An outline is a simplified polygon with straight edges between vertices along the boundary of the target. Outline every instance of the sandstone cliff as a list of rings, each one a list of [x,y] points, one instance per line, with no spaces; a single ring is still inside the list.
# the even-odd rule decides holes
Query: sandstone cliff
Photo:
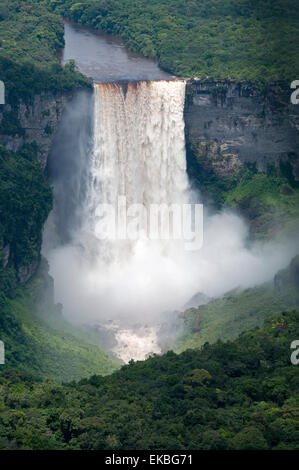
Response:
[[[268,164],[278,165],[282,163],[289,165],[295,180],[299,181],[299,107],[290,103],[291,89],[285,84],[273,83],[263,90],[249,83],[244,83],[213,81],[204,82],[194,80],[187,82],[185,115],[187,150],[200,158],[207,169],[211,169],[220,178],[233,175],[240,166],[246,162],[255,163],[259,171],[266,171]]]
[[[42,93],[42,94],[35,96],[33,102],[29,103],[20,102],[15,110],[8,104],[0,107],[0,124],[2,124],[4,115],[12,113],[15,115],[19,122],[21,132],[13,134],[11,132],[5,135],[5,127],[2,136],[2,143],[9,149],[15,152],[21,149],[24,144],[35,142],[38,146],[38,158],[43,169],[46,167],[47,159],[53,139],[59,124],[63,110],[72,97],[73,93],[63,94]]]
[[[37,158],[43,170],[45,170],[47,162],[48,155],[64,109],[67,103],[71,100],[73,93],[59,94],[43,93],[34,97],[34,100],[30,103],[25,103],[21,101],[18,105],[13,107],[9,104],[0,106],[1,144],[13,152],[18,152],[25,144],[36,143],[37,147]],[[1,268],[9,271],[12,266],[16,273],[16,279],[21,284],[26,283],[36,271],[39,264],[40,253],[41,235],[32,236],[31,242],[33,255],[26,261],[17,263],[13,261],[15,257],[14,249],[10,244],[6,242],[5,237],[0,239],[0,264]],[[27,222],[28,227],[34,224],[30,217]]]

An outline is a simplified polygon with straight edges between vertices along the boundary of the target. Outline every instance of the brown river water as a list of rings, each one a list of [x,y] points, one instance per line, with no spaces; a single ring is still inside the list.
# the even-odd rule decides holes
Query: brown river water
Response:
[[[175,77],[161,70],[155,61],[148,59],[137,53],[128,50],[123,42],[120,38],[113,36],[66,21],[65,24],[65,47],[62,52],[61,56],[63,65],[72,59],[75,60],[78,68],[82,73],[91,78],[97,83],[125,81],[154,80],[170,80],[175,78]]]

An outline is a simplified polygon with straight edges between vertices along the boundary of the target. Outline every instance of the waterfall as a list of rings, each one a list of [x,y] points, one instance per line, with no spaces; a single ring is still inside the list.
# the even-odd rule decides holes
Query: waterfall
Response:
[[[73,319],[85,322],[100,323],[102,328],[114,333],[117,344],[114,350],[115,354],[127,362],[130,358],[144,359],[149,352],[159,353],[157,326],[163,311],[176,308],[178,302],[187,300],[186,293],[179,290],[184,282],[185,272],[179,262],[179,252],[182,258],[183,244],[167,240],[113,239],[104,240],[98,237],[97,228],[99,207],[108,204],[115,209],[120,198],[125,198],[126,207],[136,204],[142,205],[147,211],[152,204],[169,206],[174,203],[181,204],[187,201],[188,191],[183,113],[185,97],[185,81],[141,81],[124,85],[115,83],[95,84],[93,96],[93,136],[91,148],[85,160],[86,189],[80,201],[80,226],[74,229],[72,243],[57,250],[49,256],[56,282],[56,296],[63,303],[65,313]],[[63,273],[62,267],[68,266],[68,281]]]
[[[77,178],[71,178],[72,167],[67,159],[67,173],[54,183],[56,203],[54,213],[65,215],[68,209],[57,210],[61,200],[65,207],[65,193],[73,195],[77,192],[68,186],[69,181],[76,180],[76,188],[85,188],[72,205],[68,204],[66,208],[76,206],[76,224],[67,231],[73,235],[71,241],[47,250],[47,255],[55,282],[56,299],[63,304],[65,315],[77,322],[94,322],[115,319],[128,325],[136,322],[153,325],[159,321],[162,312],[175,310],[186,302],[194,292],[196,281],[191,269],[186,267],[189,263],[181,240],[155,239],[140,238],[136,239],[101,239],[96,228],[102,223],[97,211],[104,205],[116,206],[120,198],[126,198],[126,208],[136,204],[148,210],[151,205],[184,205],[188,199],[188,180],[186,170],[184,123],[185,82],[160,80],[121,84],[116,83],[94,84],[93,105],[87,104],[93,116],[92,144],[86,143],[86,156],[72,154],[74,172],[78,172],[78,158],[84,180],[83,184],[78,184]],[[82,124],[80,102],[77,110],[72,109]],[[59,166],[63,167],[63,155],[59,155]],[[68,116],[64,125],[70,133]],[[47,229],[45,238],[54,239]],[[60,219],[58,226],[63,226],[64,221]],[[176,225],[175,216],[171,222]]]
[[[94,87],[95,104],[94,111],[94,149],[91,162],[91,170],[93,182],[92,198],[95,203],[104,202],[114,203],[118,195],[125,195],[129,204],[135,202],[147,204],[154,203],[181,201],[187,186],[185,146],[183,113],[185,94],[185,83],[181,81],[168,81],[144,82],[129,83],[126,89],[118,84],[101,84]]]
[[[186,170],[186,161],[183,112],[185,96],[185,83],[181,81],[143,81],[124,85],[115,83],[94,85],[94,131],[93,150],[89,159],[90,171],[89,189],[85,205],[85,233],[93,234],[96,240],[97,209],[104,204],[109,204],[116,208],[120,197],[125,197],[127,206],[140,203],[148,211],[151,204],[163,204],[182,203],[186,201],[188,185]],[[128,248],[128,243],[102,243],[98,244],[99,256],[118,262]],[[137,247],[130,243],[131,253]]]

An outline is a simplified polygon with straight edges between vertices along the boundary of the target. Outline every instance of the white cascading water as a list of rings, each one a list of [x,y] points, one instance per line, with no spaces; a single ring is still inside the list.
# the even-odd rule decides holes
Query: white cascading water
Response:
[[[90,165],[90,185],[85,208],[85,232],[96,236],[97,210],[101,204],[111,204],[116,209],[120,196],[125,196],[127,207],[133,204],[141,204],[148,210],[150,204],[163,204],[182,203],[187,200],[188,179],[187,181],[183,114],[185,94],[185,83],[181,81],[143,81],[129,84],[124,88],[118,83],[94,85],[94,142]],[[134,253],[138,245],[136,242],[102,242],[98,246],[100,258],[110,263],[119,263],[123,258],[128,262],[128,257]],[[163,246],[166,251],[170,249],[170,245],[164,242]],[[146,233],[147,227],[143,227]]]
[[[94,149],[91,167],[93,182],[92,200],[94,204],[106,202],[115,203],[118,195],[125,195],[129,204],[136,202],[146,204],[156,202],[181,202],[188,185],[186,169],[184,126],[183,114],[185,95],[185,83],[181,81],[142,81],[144,82],[128,83],[126,90],[120,84],[103,84],[95,85],[94,132]]]
[[[63,303],[65,314],[73,320],[81,322],[99,322],[114,331],[118,343],[115,349],[116,354],[126,361],[131,357],[142,359],[150,352],[159,352],[157,326],[163,312],[174,310],[190,298],[195,288],[194,282],[188,276],[182,265],[185,256],[182,242],[175,240],[104,240],[98,238],[96,227],[98,222],[97,211],[102,204],[117,206],[119,196],[125,196],[127,206],[136,203],[148,208],[150,204],[167,204],[187,202],[188,194],[183,113],[185,96],[185,81],[141,81],[124,86],[115,83],[94,85],[94,116],[93,149],[89,157],[89,182],[82,215],[83,224],[73,235],[73,242],[69,245],[52,251],[48,256],[55,281],[56,298]],[[181,287],[189,282],[187,291]],[[69,266],[66,272],[63,266]]]
[[[144,314],[147,322],[151,322],[149,315],[161,314],[160,308],[175,307],[166,303],[162,306],[154,307],[149,296],[157,294],[156,287],[152,290],[153,277],[157,275],[151,269],[147,272],[147,265],[153,255],[157,263],[154,271],[159,270],[161,261],[172,269],[171,256],[171,250],[178,249],[168,242],[156,242],[109,240],[97,240],[96,226],[98,206],[104,204],[110,204],[116,208],[120,196],[125,196],[127,207],[133,204],[141,204],[148,209],[150,204],[161,204],[184,203],[187,199],[188,181],[186,171],[184,124],[183,114],[185,95],[185,83],[181,81],[143,81],[135,83],[128,83],[126,88],[119,84],[98,84],[94,86],[94,142],[90,165],[90,184],[85,207],[86,211],[84,229],[86,236],[85,240],[92,238],[92,242],[85,245],[85,255],[91,259],[95,257],[96,274],[103,270],[112,282],[110,295],[113,297],[123,290],[120,285],[125,286],[125,295],[120,302],[110,301],[107,314],[118,320],[123,319],[130,322],[132,316],[136,322],[136,308]],[[132,328],[122,327],[117,322],[105,327],[114,330],[117,344],[113,351],[126,362],[132,358],[143,359],[151,352],[159,353],[157,327],[153,326],[136,325]],[[143,290],[143,299],[140,300],[135,288]],[[86,252],[88,245],[92,250]],[[118,278],[123,276],[124,283]],[[140,262],[144,267],[142,273]],[[146,299],[147,308],[143,305]],[[146,233],[148,227],[143,227]],[[100,288],[102,292],[103,282]]]
[[[235,215],[227,212],[204,218],[204,247],[196,252],[187,252],[180,240],[100,240],[97,231],[98,218],[97,213],[99,206],[106,203],[116,207],[119,196],[125,196],[127,205],[143,204],[147,209],[151,203],[162,204],[184,203],[188,201],[188,181],[186,171],[186,162],[183,113],[185,96],[185,81],[143,81],[124,85],[118,83],[94,85],[94,119],[93,148],[87,161],[88,187],[84,202],[79,209],[84,222],[72,235],[72,242],[45,251],[50,263],[50,273],[54,276],[56,300],[63,304],[65,316],[78,323],[101,324],[114,333],[117,341],[114,351],[124,361],[134,358],[140,360],[152,352],[159,353],[158,330],[163,313],[183,309],[184,304],[198,291],[210,296],[218,296],[237,286],[250,286],[270,278],[291,257],[285,246],[273,246],[246,248],[247,228],[243,221]]]

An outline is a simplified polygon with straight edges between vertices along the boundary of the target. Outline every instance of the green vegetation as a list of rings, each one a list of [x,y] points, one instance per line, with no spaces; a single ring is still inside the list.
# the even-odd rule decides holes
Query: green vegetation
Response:
[[[197,348],[203,346],[206,342],[213,343],[220,339],[224,341],[234,339],[242,332],[263,324],[264,320],[268,317],[279,315],[282,310],[289,309],[299,309],[299,255],[293,259],[289,267],[277,273],[274,279],[274,281],[243,290],[239,289],[229,292],[221,298],[210,302],[205,305],[187,310],[183,315],[184,323],[184,332],[177,344],[175,350],[180,352],[189,348]]]
[[[132,362],[108,377],[93,376],[78,383],[58,385],[50,381],[37,383],[31,376],[14,370],[3,371],[0,376],[0,448],[19,449],[145,449],[149,450],[160,449],[298,449],[298,393],[299,367],[291,364],[291,342],[299,337],[297,312],[288,312],[273,320],[268,319],[264,328],[243,333],[236,341],[204,346],[202,350],[190,350],[178,355],[172,352],[137,363]]]
[[[8,137],[22,143],[25,139],[26,132],[21,126],[18,115],[18,107],[20,100],[28,103],[36,94],[48,91],[57,93],[91,85],[89,80],[76,71],[73,62],[63,68],[57,56],[57,50],[64,45],[63,32],[63,23],[59,17],[49,12],[47,8],[32,1],[0,0],[0,78],[5,84],[7,106],[0,106],[0,118],[1,122],[0,135],[0,271],[0,292],[6,293],[16,287],[22,269],[24,279],[28,276],[28,272],[38,260],[41,246],[41,233],[43,225],[52,207],[52,197],[51,190],[37,160],[38,150],[36,144],[24,145],[18,153],[10,152],[1,145]],[[52,131],[49,123],[44,132],[50,135]]]
[[[22,289],[19,285],[22,270],[35,270],[40,257],[43,225],[52,206],[52,193],[36,156],[37,146],[33,144],[24,146],[17,154],[0,147],[0,239],[2,244],[0,254],[0,339],[5,342],[7,365],[44,377],[50,377],[58,381],[77,379],[96,373],[106,374],[112,371],[119,366],[109,359],[105,353],[100,349],[96,338],[90,338],[78,328],[73,327],[63,320],[61,314],[55,307],[53,301],[48,303],[42,310],[41,302],[36,303],[42,292],[46,292],[43,277],[38,276],[33,279]],[[5,247],[8,251],[6,257]]]
[[[0,298],[0,338],[5,344],[6,366],[1,366],[1,370],[14,367],[32,374],[37,377],[50,378],[58,382],[75,380],[95,374],[108,374],[119,367],[119,363],[110,359],[99,347],[99,341],[96,335],[71,325],[62,316],[59,305],[55,306],[50,298],[44,303],[43,298],[49,288],[46,281],[48,276],[40,272],[27,283],[26,287],[19,288],[14,292],[13,299],[2,294]]]
[[[118,368],[119,364],[112,360],[100,349],[97,338],[78,328],[73,327],[64,320],[58,307],[55,307],[53,300],[42,308],[38,300],[45,289],[43,276],[35,276],[24,286],[20,287],[20,281],[24,284],[34,273],[39,263],[43,225],[52,207],[52,191],[37,159],[38,149],[36,143],[23,145],[19,151],[15,153],[0,145],[0,339],[5,342],[7,364],[40,377],[49,377],[59,382],[87,377],[94,373],[107,374]],[[0,1],[0,79],[4,81],[6,89],[6,106],[0,109],[1,128],[0,135],[19,139],[25,137],[25,130],[21,126],[18,116],[18,106],[21,100],[29,105],[35,95],[45,92],[57,93],[73,91],[73,89],[90,86],[90,81],[75,70],[74,62],[62,67],[56,52],[64,45],[62,20],[43,6],[31,0],[27,1]],[[53,132],[49,123],[44,132],[49,135]]]
[[[294,178],[287,164],[281,163],[279,167],[269,164],[267,172],[258,172],[256,166],[248,163],[241,166],[232,176],[220,177],[215,172],[212,165],[205,156],[198,155],[190,150],[187,155],[188,171],[193,184],[199,188],[205,203],[211,203],[217,209],[226,208],[233,209],[242,214],[249,222],[252,235],[256,238],[272,238],[278,234],[291,233],[298,229],[299,211],[299,184]]]
[[[40,257],[43,225],[52,206],[52,193],[36,156],[37,146],[33,144],[24,146],[17,154],[0,147],[0,239],[2,244],[0,254],[0,337],[6,347],[6,360],[10,367],[16,367],[41,377],[49,377],[58,381],[77,379],[96,373],[106,374],[118,368],[117,363],[109,359],[99,346],[97,338],[92,338],[78,328],[73,327],[64,320],[52,301],[41,307],[41,295],[48,290],[44,280],[45,276],[37,275],[24,287],[20,287],[19,282],[22,268],[35,270]],[[9,252],[5,262],[5,250],[8,246]]]
[[[52,190],[46,181],[45,176],[37,160],[37,146],[32,144],[26,146],[18,153],[11,152],[0,146],[0,239],[3,247],[9,247],[9,258],[7,266],[0,265],[0,291],[5,293],[12,290],[15,285],[15,279],[21,266],[28,265],[38,259],[41,245],[43,225],[52,207]]]
[[[252,175],[244,172],[235,187],[228,191],[225,197],[225,206],[236,208],[249,219],[251,225],[251,229],[257,236],[270,238],[279,232],[290,233],[298,229],[299,211],[299,191],[298,182],[293,188],[287,179],[279,175],[277,170],[275,168],[267,174],[254,172]]]
[[[57,52],[64,44],[62,20],[56,15],[50,13],[47,8],[32,1],[0,0],[0,78],[6,85],[6,102],[12,105],[17,104],[20,99],[26,101],[30,100],[37,94],[44,91],[58,92],[63,91],[69,91],[75,88],[90,86],[89,80],[76,71],[73,64],[69,64],[64,67],[61,67]]]
[[[182,76],[224,79],[234,79],[246,81],[294,80],[299,74],[298,45],[299,37],[299,2],[291,0],[166,0],[93,0],[39,0],[53,11],[77,22],[121,36],[130,48],[141,53],[145,56],[158,59],[160,66],[170,72]]]

